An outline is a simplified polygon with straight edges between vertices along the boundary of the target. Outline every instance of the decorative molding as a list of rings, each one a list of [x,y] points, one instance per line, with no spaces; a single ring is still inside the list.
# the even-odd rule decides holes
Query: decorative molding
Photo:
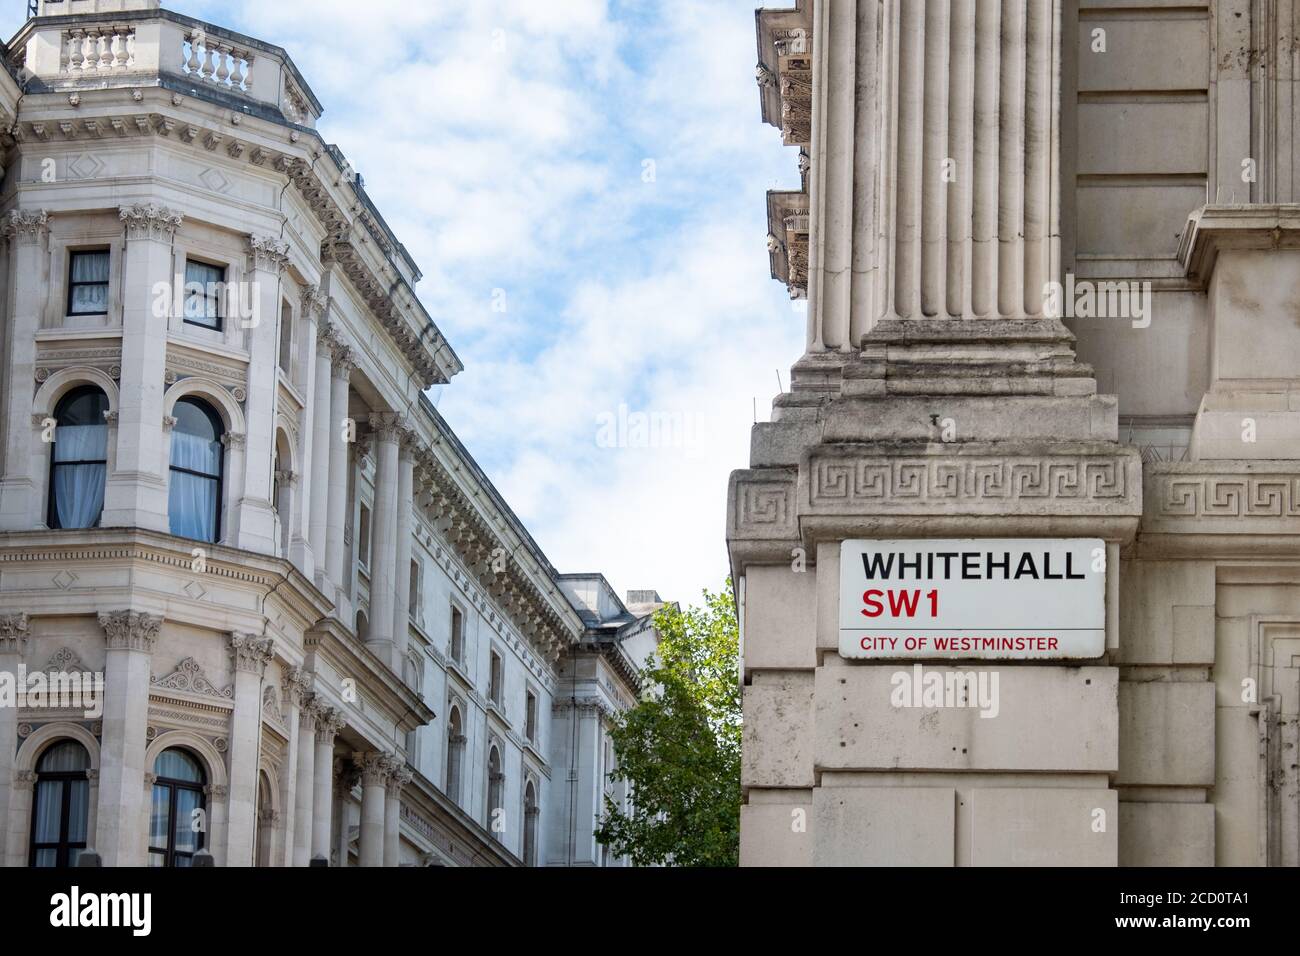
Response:
[[[728,535],[732,538],[790,539],[797,535],[795,512],[797,472],[793,469],[766,469],[735,473],[732,478],[733,486],[731,498],[734,505]]]
[[[124,649],[152,653],[163,621],[162,617],[132,610],[119,610],[108,612],[101,612],[98,616],[98,620],[106,635],[106,644],[109,649]]]
[[[247,238],[249,249],[249,269],[266,271],[278,277],[288,262],[289,244],[286,240],[268,236],[250,235]]]
[[[151,689],[173,691],[213,697],[221,700],[234,701],[234,689],[233,685],[220,689],[211,682],[198,662],[193,657],[187,657],[179,662],[171,673],[163,677],[151,676],[150,681]]]
[[[29,616],[25,613],[0,615],[0,653],[21,655],[25,653],[29,629]]]
[[[44,243],[48,236],[49,224],[49,214],[45,209],[31,210],[20,210],[9,210],[3,221],[3,234],[20,245],[27,245]]]
[[[90,668],[86,667],[72,648],[65,646],[51,655],[43,670],[47,673],[93,673]]]
[[[363,786],[387,786],[387,781],[391,773],[392,765],[392,755],[388,753],[379,751],[370,752],[353,752],[353,762],[359,770]]]

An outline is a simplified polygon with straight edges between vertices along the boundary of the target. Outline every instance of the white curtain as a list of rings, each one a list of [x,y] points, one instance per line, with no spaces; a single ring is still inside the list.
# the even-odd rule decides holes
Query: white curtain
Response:
[[[106,468],[107,427],[103,425],[85,425],[81,426],[58,426],[55,431],[53,494],[55,499],[55,510],[60,528],[86,528],[94,526],[99,520],[103,505]]]
[[[216,535],[218,479],[220,472],[223,447],[220,442],[209,441],[201,437],[173,431],[171,449],[171,464],[173,469],[170,476],[169,503],[170,529],[172,534],[195,540],[214,541]],[[196,475],[174,470],[180,468],[203,473]]]
[[[109,252],[77,254],[72,257],[71,275],[72,289],[71,310],[73,314],[102,313],[107,311],[108,282],[109,278]]]

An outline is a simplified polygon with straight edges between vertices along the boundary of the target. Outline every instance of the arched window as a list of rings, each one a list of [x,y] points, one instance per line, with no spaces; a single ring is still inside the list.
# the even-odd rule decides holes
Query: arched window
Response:
[[[155,867],[189,867],[195,852],[204,847],[207,827],[204,796],[205,776],[200,762],[187,751],[175,747],[162,752],[155,761],[150,820],[149,865]]]
[[[454,706],[450,709],[448,739],[446,785],[447,796],[456,804],[461,804],[461,787],[462,767],[465,738],[463,733],[462,720],[459,708]]]
[[[268,867],[272,865],[271,857],[275,816],[271,796],[271,783],[265,771],[259,771],[257,791],[257,827],[255,835],[254,857],[255,865],[261,867]]]
[[[173,535],[201,541],[217,542],[220,530],[223,446],[221,441],[224,431],[220,418],[210,406],[197,398],[183,397],[176,402],[172,413],[176,420],[172,433],[170,470],[169,505],[170,530]]]
[[[355,630],[358,639],[362,641],[368,640],[368,619],[364,611],[358,610],[355,619]]]
[[[46,749],[38,762],[29,859],[29,865],[37,867],[65,867],[75,865],[80,854],[86,847],[89,800],[89,783],[87,774],[90,764],[89,757],[84,747],[75,740],[62,740]]]
[[[525,790],[523,840],[523,859],[526,866],[537,866],[537,822],[539,811],[534,784],[530,779]]]
[[[98,523],[103,508],[107,457],[107,427],[104,416],[108,409],[108,401],[102,390],[94,386],[84,386],[72,390],[60,400],[53,416],[56,422],[50,477],[48,523],[51,528],[90,528]]]
[[[498,819],[504,819],[504,815],[497,812],[502,808],[502,801],[504,786],[504,775],[502,771],[502,762],[498,748],[494,745],[490,748],[487,769],[487,825],[494,838],[498,840],[504,839],[496,823]]]

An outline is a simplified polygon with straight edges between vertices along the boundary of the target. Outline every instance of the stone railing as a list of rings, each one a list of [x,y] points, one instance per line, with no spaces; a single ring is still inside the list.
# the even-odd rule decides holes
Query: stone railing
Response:
[[[126,71],[134,68],[136,32],[134,28],[122,26],[96,26],[83,29],[72,29],[64,32],[62,46],[64,52],[63,67],[68,73],[75,74],[101,73],[108,71]]]
[[[250,52],[230,44],[209,38],[201,31],[194,31],[182,39],[181,62],[182,71],[193,79],[238,92],[248,92],[253,86],[252,66],[254,58]]]

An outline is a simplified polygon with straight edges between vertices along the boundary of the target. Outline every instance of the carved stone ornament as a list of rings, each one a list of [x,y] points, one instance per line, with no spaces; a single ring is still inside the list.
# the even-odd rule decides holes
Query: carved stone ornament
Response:
[[[7,213],[3,221],[3,234],[20,244],[33,244],[44,241],[48,234],[49,215],[44,209],[38,210],[12,210]]]
[[[176,691],[212,697],[224,700],[233,700],[234,694],[233,685],[220,690],[211,682],[195,659],[188,657],[179,662],[174,671],[164,677],[152,676],[150,680],[151,688]]]
[[[130,610],[119,610],[99,613],[98,620],[106,635],[106,644],[109,649],[123,649],[141,651],[152,653],[163,620],[161,616]]]
[[[288,262],[289,245],[287,241],[268,236],[250,235],[248,239],[250,268],[254,270],[262,270],[278,275]]]
[[[119,217],[125,226],[126,238],[130,240],[150,239],[170,242],[183,221],[183,215],[164,206],[154,203],[141,203],[119,208]]]
[[[28,637],[29,619],[27,613],[0,615],[0,653],[13,653],[22,654],[25,650]]]
[[[233,668],[237,671],[252,673],[260,677],[263,673],[272,656],[273,642],[272,638],[260,638],[255,635],[245,634],[236,632],[229,635],[229,649]]]

